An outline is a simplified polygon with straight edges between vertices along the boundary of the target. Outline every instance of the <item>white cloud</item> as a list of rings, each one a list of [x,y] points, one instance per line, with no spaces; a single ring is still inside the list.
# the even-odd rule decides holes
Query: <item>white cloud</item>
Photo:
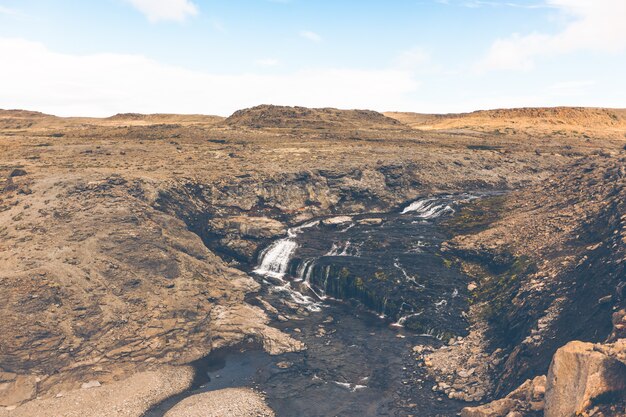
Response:
[[[302,37],[311,41],[316,42],[320,42],[322,41],[322,37],[318,34],[314,32],[310,31],[303,30],[298,34]]]
[[[557,96],[563,97],[582,96],[586,94],[592,86],[597,85],[596,81],[592,80],[577,80],[573,81],[568,81],[560,82],[553,84],[550,88],[550,93]]]
[[[0,5],[0,14],[8,15],[10,16],[14,16],[19,15],[19,12],[17,10],[13,9]]]
[[[21,11],[17,9],[12,8],[0,5],[0,15],[2,15],[6,16],[10,18],[21,20],[28,19],[32,18]]]
[[[188,17],[197,15],[198,11],[197,7],[191,0],[126,0],[130,3],[138,10],[146,16],[150,22],[167,21],[175,21],[182,22]]]
[[[413,70],[419,69],[423,69],[426,65],[430,64],[431,60],[430,54],[423,49],[424,48],[418,46],[408,50],[402,52],[395,60],[395,66],[402,69]]]
[[[142,56],[114,54],[70,55],[53,52],[42,44],[19,39],[0,38],[0,56],[5,58],[0,68],[0,108],[17,108],[32,109],[65,116],[87,115],[104,116],[122,112],[135,112],[150,113],[161,112],[214,114],[227,115],[237,109],[264,103],[317,107],[364,108],[383,110],[394,108],[409,108],[409,94],[415,91],[418,84],[410,72],[399,70],[309,69],[282,75],[261,75],[257,74],[219,75],[165,65]]]
[[[260,59],[255,61],[255,65],[262,67],[274,67],[279,65],[280,61],[276,59],[272,58],[263,58],[265,59]]]
[[[533,68],[537,57],[544,56],[554,56],[582,50],[601,51],[611,53],[620,53],[626,49],[626,1],[622,0],[547,0],[546,5],[557,8],[567,17],[568,22],[562,30],[554,34],[532,33],[527,35],[513,34],[510,38],[496,40],[485,57],[475,66],[479,71],[494,70],[527,70]]]

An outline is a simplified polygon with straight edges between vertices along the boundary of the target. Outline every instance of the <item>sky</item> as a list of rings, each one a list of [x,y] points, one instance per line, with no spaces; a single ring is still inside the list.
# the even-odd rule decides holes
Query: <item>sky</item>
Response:
[[[226,116],[238,109],[264,104],[290,105],[436,113],[462,112],[483,109],[558,105],[626,108],[626,0],[89,0],[0,0],[0,108],[36,110],[61,116],[108,116],[122,112],[215,114]]]

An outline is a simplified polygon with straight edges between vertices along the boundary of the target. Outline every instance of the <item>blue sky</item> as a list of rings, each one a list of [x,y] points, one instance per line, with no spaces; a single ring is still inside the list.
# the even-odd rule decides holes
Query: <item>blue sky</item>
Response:
[[[237,109],[263,103],[427,112],[454,112],[503,107],[571,105],[626,107],[626,2],[622,0],[384,0],[93,0],[85,3],[72,0],[0,0],[0,108],[26,108],[61,115],[85,115],[104,116],[120,112],[159,112],[228,114]]]

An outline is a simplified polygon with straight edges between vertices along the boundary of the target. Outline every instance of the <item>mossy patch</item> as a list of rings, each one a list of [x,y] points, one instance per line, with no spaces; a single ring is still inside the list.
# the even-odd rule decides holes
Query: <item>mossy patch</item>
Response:
[[[488,274],[480,281],[478,289],[472,296],[472,302],[483,304],[480,313],[480,317],[488,322],[498,334],[505,334],[509,326],[509,310],[512,305],[512,301],[520,286],[521,278],[526,275],[536,271],[536,266],[528,257],[519,257],[514,260],[504,272],[497,274]]]
[[[498,195],[481,198],[470,202],[463,205],[457,214],[442,222],[443,227],[449,234],[453,236],[465,234],[473,234],[481,231],[487,229],[489,225],[501,218],[506,199],[506,195]]]

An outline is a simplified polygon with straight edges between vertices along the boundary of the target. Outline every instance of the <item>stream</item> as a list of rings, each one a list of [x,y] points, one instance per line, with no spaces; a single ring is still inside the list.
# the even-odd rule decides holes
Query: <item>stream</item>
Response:
[[[467,403],[452,400],[432,391],[433,384],[417,364],[411,348],[416,345],[439,346],[450,338],[466,334],[467,279],[440,251],[440,245],[447,238],[440,224],[446,217],[453,216],[460,204],[478,197],[469,193],[420,199],[395,212],[320,218],[290,229],[286,237],[275,241],[260,253],[258,263],[247,271],[262,283],[261,297],[278,310],[279,315],[272,325],[304,342],[308,349],[303,352],[271,356],[253,345],[239,346],[214,352],[195,366],[201,375],[191,394],[230,387],[251,387],[265,394],[269,405],[280,416],[455,416]],[[167,401],[147,413],[145,417],[160,417],[181,398],[177,397]]]

